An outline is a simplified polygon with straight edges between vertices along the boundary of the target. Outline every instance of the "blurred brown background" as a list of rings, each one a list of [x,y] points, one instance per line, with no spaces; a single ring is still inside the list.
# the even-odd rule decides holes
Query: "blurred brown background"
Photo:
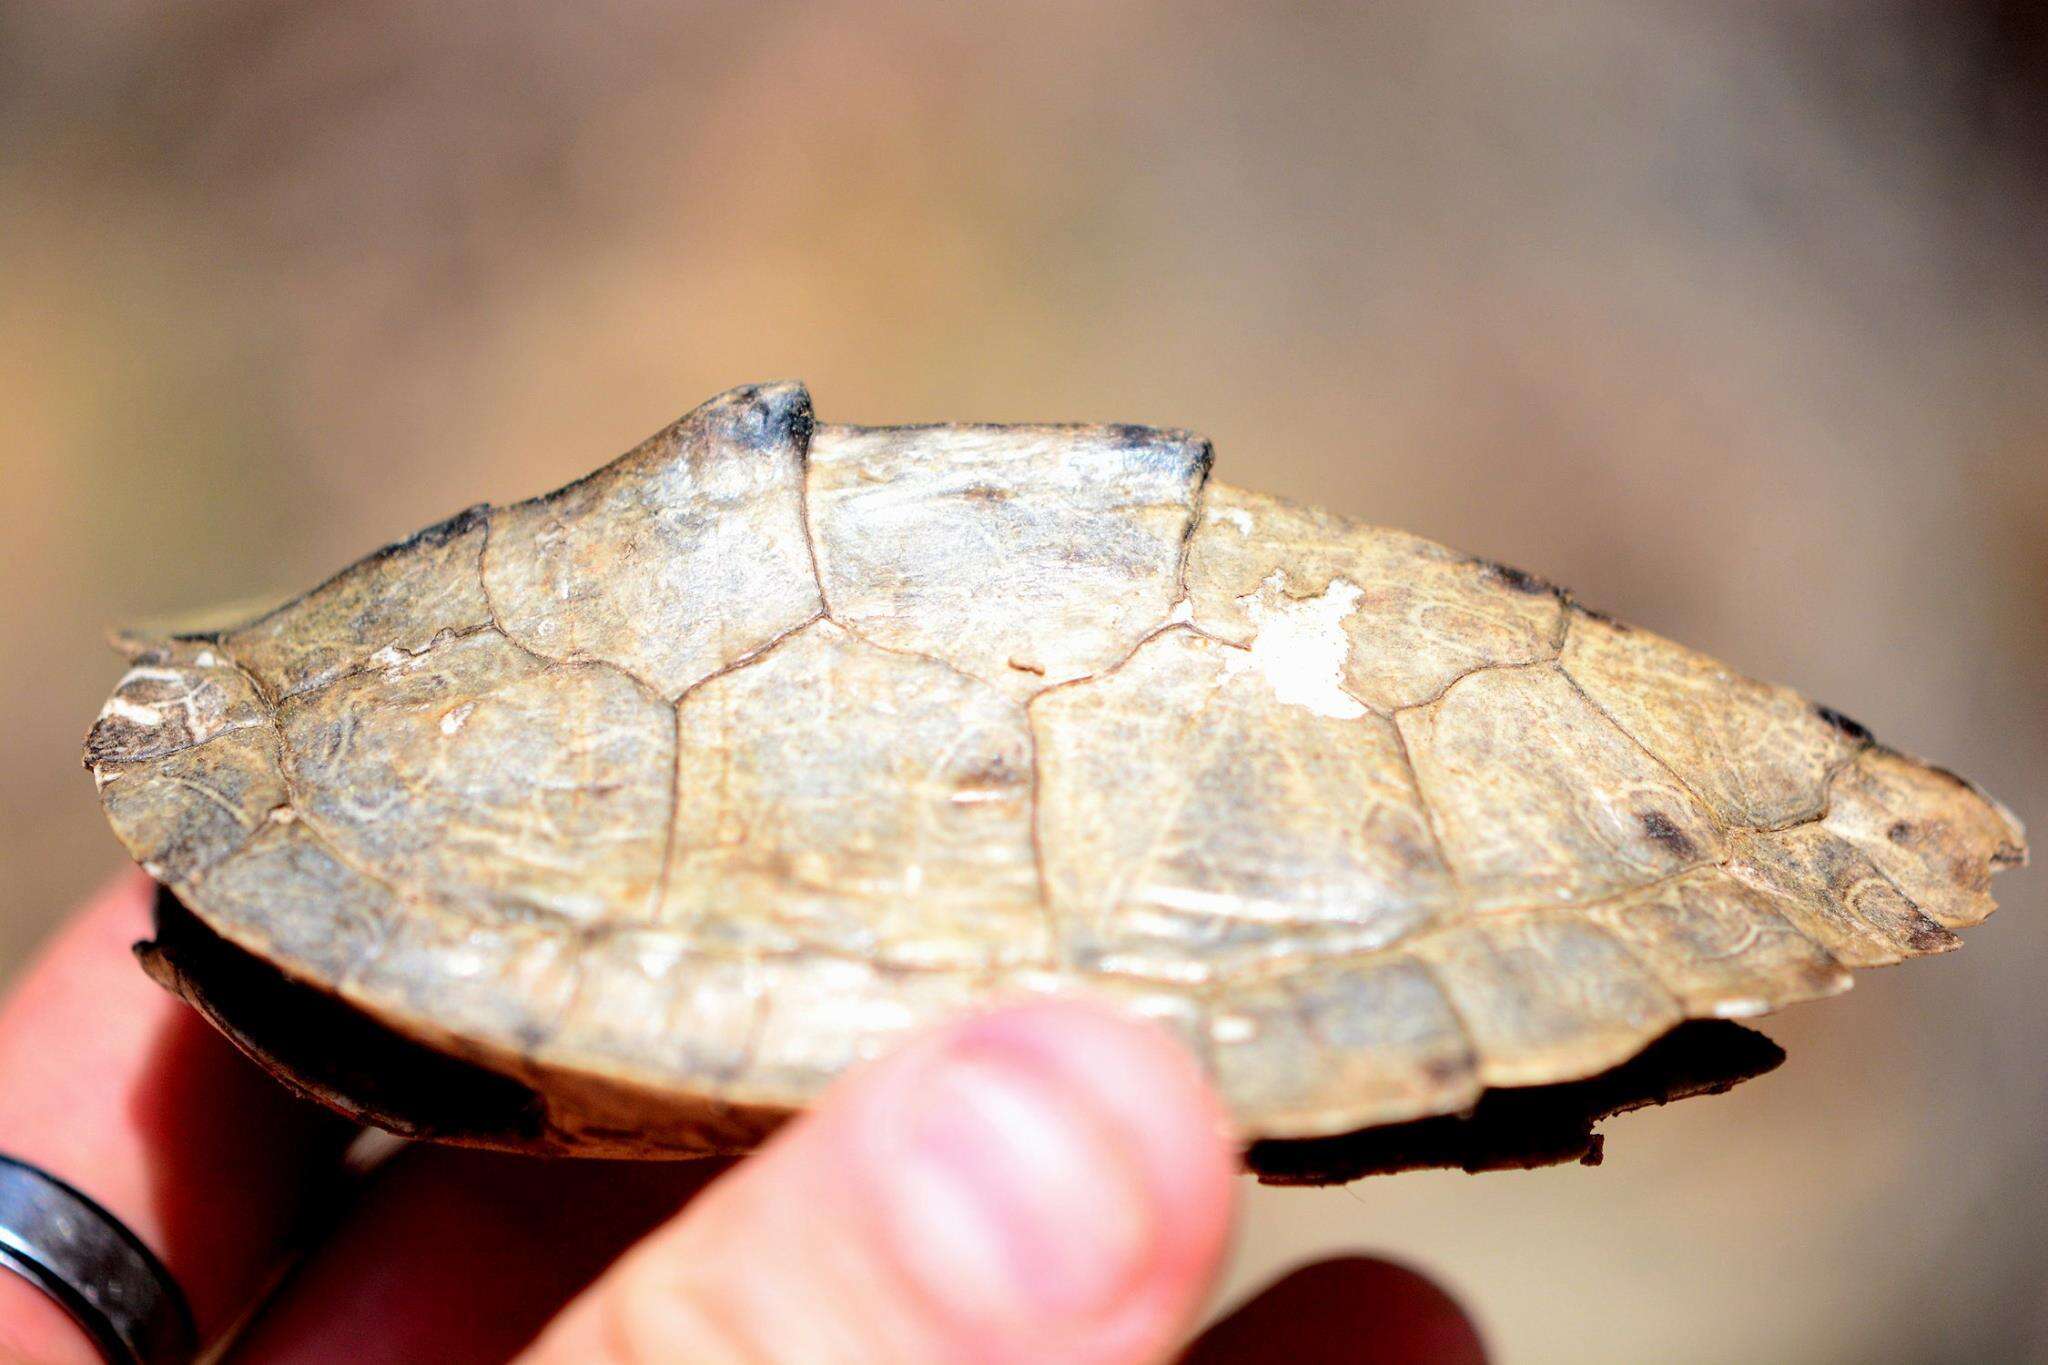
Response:
[[[729,384],[794,374],[831,420],[1118,419],[1192,425],[1217,439],[1221,476],[1419,531],[1556,576],[1589,600],[1827,699],[1898,744],[1975,775],[2040,828],[2048,809],[2048,22],[2024,0],[1919,3],[1113,4],[451,3],[19,2],[0,11],[0,967],[12,967],[69,901],[117,865],[76,751],[115,669],[103,625],[307,584],[360,552],[474,500],[515,498],[566,480]],[[2005,910],[1954,957],[1865,977],[1853,996],[1769,1022],[1792,1060],[1732,1095],[1614,1121],[1606,1166],[1523,1175],[1398,1177],[1339,1191],[1253,1194],[1230,1293],[1319,1248],[1368,1247],[1430,1269],[1472,1305],[1504,1361],[1974,1361],[2048,1357],[2048,911],[2039,870],[2002,879]]]

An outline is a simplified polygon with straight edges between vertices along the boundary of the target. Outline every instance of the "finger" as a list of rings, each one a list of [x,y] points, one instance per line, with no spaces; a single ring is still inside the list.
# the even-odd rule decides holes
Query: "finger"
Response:
[[[1303,1365],[1485,1365],[1486,1353],[1477,1329],[1458,1305],[1432,1281],[1401,1266],[1360,1256],[1321,1261],[1295,1270],[1208,1329],[1182,1359],[1181,1365],[1245,1365],[1252,1361],[1283,1360]]]
[[[349,1129],[287,1094],[176,1000],[151,983],[135,963],[130,945],[149,934],[152,882],[134,873],[105,887],[45,948],[0,1008],[0,1148],[78,1186],[123,1221],[160,1256],[180,1282],[204,1330],[221,1325],[260,1286],[321,1171],[335,1170]],[[83,1339],[60,1321],[12,1276],[0,1275],[0,1321],[18,1334],[35,1331],[50,1360]]]
[[[631,1252],[541,1336],[527,1365],[637,1365],[660,1361],[1064,1361],[1095,1365],[1160,1359],[1183,1335],[1224,1253],[1235,1161],[1218,1105],[1185,1053],[1154,1027],[1083,1005],[1043,1003],[1009,1008],[938,1031],[838,1085],[818,1108]]]
[[[571,1297],[725,1166],[720,1162],[637,1163],[533,1158],[424,1146],[403,1151],[380,1170],[338,1228],[294,1272],[237,1345],[236,1365],[376,1361],[431,1361],[438,1365],[503,1362],[518,1352]]]

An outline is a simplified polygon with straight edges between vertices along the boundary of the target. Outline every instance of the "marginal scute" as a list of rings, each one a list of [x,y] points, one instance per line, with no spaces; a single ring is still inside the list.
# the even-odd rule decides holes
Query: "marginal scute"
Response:
[[[1741,836],[1734,845],[1727,866],[1731,875],[1776,897],[1784,914],[1846,965],[1856,967],[1887,965],[1911,956],[1947,951],[1961,945],[1958,938],[1926,915],[1862,851],[1818,822],[1778,832]]]
[[[301,597],[221,637],[222,646],[277,698],[317,687],[379,655],[420,653],[439,635],[476,629],[489,623],[490,612],[483,593],[480,570],[489,510],[478,506],[362,560]]]
[[[162,882],[183,884],[238,849],[288,798],[277,760],[277,736],[267,726],[238,729],[199,746],[131,763],[103,765],[96,771],[107,816],[129,853]]]
[[[1565,671],[1608,716],[1666,766],[1726,824],[1765,827],[1781,826],[1819,815],[1826,805],[1828,777],[1857,748],[1852,740],[1791,689],[1757,682],[1710,658],[1644,630],[1619,625],[1582,611],[1574,611],[1561,662]]]
[[[1475,908],[1481,911],[1597,900],[1720,858],[1723,833],[1674,775],[1612,724],[1553,664],[1483,671],[1465,676],[1434,704],[1401,712],[1396,718],[1451,865]]]
[[[659,1084],[678,1073],[728,1081],[743,1073],[752,1054],[764,1007],[765,971],[755,959],[706,955],[692,950],[684,936],[668,928],[598,931],[579,949],[579,987],[537,1058],[543,1062]]]
[[[222,651],[206,642],[166,641],[144,651],[133,663],[102,709],[87,738],[84,757],[88,767],[158,758],[204,744],[226,733],[265,725],[268,715],[256,688]]]
[[[510,638],[550,658],[612,663],[672,700],[694,683],[743,658],[820,613],[822,604],[811,563],[804,512],[804,468],[811,427],[810,397],[798,384],[739,389],[709,402],[612,464],[554,493],[492,512],[483,578],[497,622]]]
[[[387,888],[344,863],[303,825],[295,821],[272,820],[232,854],[203,873],[195,884],[181,885],[180,892],[210,926],[236,944],[271,961],[291,975],[331,986],[376,952],[385,932],[399,919]]]
[[[1616,938],[1588,920],[1538,912],[1481,918],[1420,940],[1412,952],[1435,972],[1475,1048],[1481,1080],[1488,1086],[1526,1085],[1594,1074],[1626,1059],[1684,1017],[1678,1002]]]
[[[444,1046],[463,1055],[481,1055],[502,1064],[533,1054],[553,1034],[577,987],[577,940],[552,926],[488,922],[416,901],[395,906],[376,953],[340,982],[342,997],[377,1014],[405,1017]]]
[[[2011,813],[1960,778],[1887,749],[1870,748],[1836,778],[1824,826],[1853,845],[1934,920],[1951,929],[1981,922],[1995,907],[1989,892],[1990,877],[2000,868],[2019,864],[2025,857],[2025,832]]]
[[[733,1090],[750,1102],[795,1108],[811,1101],[822,1088],[847,1069],[878,1056],[914,1032],[971,1009],[986,998],[993,979],[952,971],[898,971],[844,958],[813,956],[765,959],[761,965],[764,1010],[752,1056]]]
[[[1316,964],[1286,976],[1231,989],[1212,1021],[1216,1069],[1222,1092],[1232,1105],[1264,1131],[1283,1131],[1296,1136],[1338,1132],[1459,1110],[1478,1098],[1480,1086],[1472,1045],[1431,972],[1400,952],[1371,958]]]
[[[862,428],[820,426],[813,441],[809,492],[819,571],[833,618],[878,643],[935,656],[1016,696],[1109,667],[1165,620],[1180,593],[1178,567],[1210,460],[1208,443],[1184,433],[1135,428],[984,427]]]
[[[1390,722],[1362,712],[1345,719],[1282,698],[1242,650],[1175,627],[1150,640],[1114,672],[1043,693],[1031,705],[1041,779],[1039,830],[1048,896],[1070,967],[1186,980],[1382,947],[1451,914],[1457,899]]]
[[[1023,970],[1007,974],[995,988],[1001,997],[1085,999],[1149,1021],[1177,1039],[1211,1079],[1215,1078],[1215,1049],[1207,1000],[1199,989],[1184,984],[1151,980],[1135,976],[1085,975],[1059,970]]]
[[[674,745],[672,710],[615,669],[594,665],[549,665],[491,631],[445,641],[422,654],[349,676],[285,702],[279,710],[288,772],[298,810],[358,866],[373,867],[403,893],[508,920],[548,917],[588,923],[650,915],[667,839]]]
[[[1830,953],[1786,919],[1778,899],[1740,881],[1718,868],[1704,868],[1592,907],[1588,915],[1628,946],[1643,965],[1677,998],[1689,1017],[1739,1018],[1765,1013],[1792,1003],[1836,994],[1850,987],[1850,975]]]
[[[1044,961],[1048,945],[1031,837],[1031,743],[1022,708],[998,690],[935,660],[885,650],[822,620],[784,641],[762,658],[693,690],[678,707],[677,812],[660,920],[713,950],[833,951],[900,965],[965,967]]]
[[[1525,575],[1512,574],[1407,533],[1357,523],[1324,511],[1219,484],[1208,489],[1203,518],[1189,546],[1186,578],[1196,626],[1235,643],[1254,644],[1260,631],[1255,612],[1262,587],[1278,576],[1277,591],[1298,600],[1319,597],[1338,585],[1351,585],[1357,595],[1342,622],[1350,647],[1342,669],[1346,692],[1385,713],[1429,701],[1460,676],[1477,668],[1519,665],[1547,658],[1555,652],[1563,605],[1556,590]]]

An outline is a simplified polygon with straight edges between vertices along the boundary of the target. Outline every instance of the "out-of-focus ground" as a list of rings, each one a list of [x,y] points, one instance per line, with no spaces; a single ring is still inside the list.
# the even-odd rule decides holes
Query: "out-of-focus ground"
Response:
[[[2048,829],[2048,26],[2037,3],[1587,3],[1254,6],[1086,1],[1027,6],[841,3],[111,3],[0,8],[0,966],[13,966],[65,905],[118,864],[76,752],[115,670],[103,625],[305,585],[363,551],[472,501],[518,497],[565,481],[729,384],[798,374],[829,420],[1116,419],[1191,425],[1216,438],[1220,476],[1412,529],[1555,576],[1597,604],[1828,700],[1899,745],[1967,772]],[[1956,956],[1866,976],[1853,995],[1768,1022],[1792,1060],[1736,1093],[1613,1122],[1605,1167],[1478,1177],[1434,1174],[1251,1197],[1231,1292],[1316,1249],[1366,1247],[1426,1267],[1472,1305],[1503,1361],[1986,1361],[2048,1355],[2048,900],[2038,869],[2000,879],[2005,909]]]

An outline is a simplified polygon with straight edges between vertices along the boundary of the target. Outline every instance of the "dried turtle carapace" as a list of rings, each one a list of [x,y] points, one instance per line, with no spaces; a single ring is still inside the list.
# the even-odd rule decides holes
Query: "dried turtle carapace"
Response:
[[[645,1155],[743,1150],[851,1065],[927,1021],[985,1000],[1043,994],[1097,996],[1165,1022],[1203,1059],[1247,1140],[1315,1137],[1469,1111],[1485,1089],[1576,1082],[1624,1063],[1684,1020],[1750,1016],[1847,988],[1850,970],[1945,950],[1990,911],[1989,874],[2025,857],[2019,822],[1964,780],[1886,748],[1845,717],[1589,610],[1541,579],[1416,538],[1208,481],[1210,447],[1189,433],[1128,426],[849,427],[814,424],[805,390],[785,383],[724,394],[598,472],[541,499],[461,513],[237,629],[120,641],[132,663],[87,740],[87,761],[118,837],[166,890],[167,921],[144,961],[282,1077],[328,1103],[401,1131],[529,1150]]]

